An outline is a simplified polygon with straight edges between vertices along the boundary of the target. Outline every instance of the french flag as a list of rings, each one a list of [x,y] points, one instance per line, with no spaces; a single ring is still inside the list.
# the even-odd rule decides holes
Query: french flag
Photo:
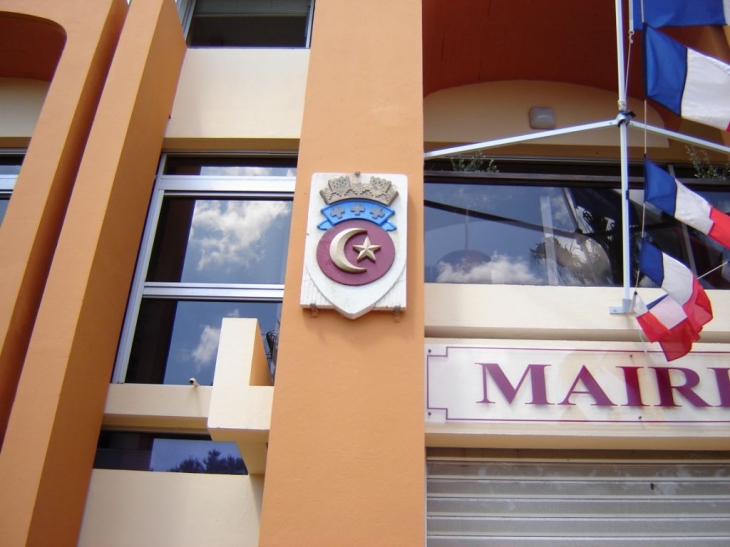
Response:
[[[698,333],[706,323],[710,321],[713,317],[711,304],[707,295],[697,279],[685,265],[661,251],[646,241],[642,241],[640,256],[640,270],[658,285],[682,307],[689,322]]]
[[[668,295],[663,296],[646,306],[637,293],[634,293],[634,310],[637,321],[650,342],[659,342],[667,361],[672,361],[685,355],[691,351],[692,346],[699,338],[698,332],[689,321],[682,307]]]
[[[682,117],[727,131],[730,127],[730,66],[687,47],[646,25],[644,34],[645,58],[645,91],[647,96]]]
[[[723,246],[730,248],[730,217],[715,208],[701,196],[693,192],[661,168],[649,160],[645,160],[645,190],[644,199],[681,222],[688,225],[705,234]]]
[[[730,20],[730,1],[726,0],[632,0],[633,19],[634,29],[638,30],[642,28],[642,22],[657,28],[667,26],[723,25],[727,25]]]

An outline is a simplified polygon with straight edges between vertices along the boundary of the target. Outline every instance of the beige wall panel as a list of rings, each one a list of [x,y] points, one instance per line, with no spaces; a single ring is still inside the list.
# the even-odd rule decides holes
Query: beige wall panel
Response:
[[[39,117],[49,87],[48,83],[42,81],[14,78],[0,78],[0,110],[3,114],[3,119],[0,125],[0,139],[20,137],[31,137]]]
[[[187,51],[170,121],[166,133],[166,139],[180,146],[185,143],[176,142],[185,139],[298,139],[300,135],[309,56],[309,50],[299,49],[232,48],[226,49],[193,48]]]
[[[546,106],[553,107],[558,128],[614,119],[617,115],[616,94],[592,87],[555,82],[539,81],[502,81],[462,86],[432,93],[424,101],[425,142],[454,143],[470,143],[540,132],[529,127],[528,110],[534,106]],[[618,132],[614,127],[556,137],[534,142],[553,145],[618,146]],[[643,102],[629,98],[629,108],[635,112],[638,120],[643,121]],[[667,140],[649,133],[647,144],[652,147],[668,147]],[[659,127],[664,126],[660,115],[651,106],[648,111],[649,123]],[[643,146],[643,134],[633,130],[629,135],[629,146]]]
[[[104,413],[104,426],[112,428],[131,428],[143,430],[167,430],[198,431],[206,429],[213,387],[209,386],[193,386],[138,384],[109,384]]]
[[[622,288],[495,285],[451,284],[426,284],[426,334],[432,337],[506,338],[520,339],[641,341],[641,331],[633,314],[610,314],[608,308],[621,305]],[[707,292],[713,307],[714,319],[702,329],[702,342],[730,343],[730,292],[716,290]],[[664,294],[660,289],[641,289],[640,293],[645,302],[649,302]],[[488,303],[486,307],[473,306],[474,301]]]
[[[199,547],[204,546],[227,547],[257,547],[263,479],[244,476],[104,470],[93,471],[78,547]]]
[[[266,354],[257,320],[240,318],[223,318],[207,426],[212,439],[216,441],[229,441],[236,442],[250,474],[264,474],[266,462],[266,446],[270,431],[272,403],[274,390],[271,381]]]

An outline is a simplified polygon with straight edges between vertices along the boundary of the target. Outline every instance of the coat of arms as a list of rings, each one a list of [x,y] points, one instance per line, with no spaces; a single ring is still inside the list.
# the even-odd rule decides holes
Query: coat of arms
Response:
[[[363,174],[334,174],[318,173],[313,175],[310,202],[303,282],[300,302],[303,307],[318,308],[333,308],[353,320],[373,309],[395,310],[405,308],[405,279],[407,216],[407,178],[403,175]]]

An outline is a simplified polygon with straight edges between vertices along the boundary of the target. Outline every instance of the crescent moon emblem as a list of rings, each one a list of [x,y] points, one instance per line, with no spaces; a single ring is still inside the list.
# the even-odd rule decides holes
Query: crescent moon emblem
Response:
[[[351,228],[342,231],[334,237],[330,244],[330,256],[333,262],[339,269],[347,272],[356,273],[366,272],[366,268],[356,266],[348,261],[344,253],[347,242],[354,236],[360,233],[366,233],[368,230],[361,228]]]

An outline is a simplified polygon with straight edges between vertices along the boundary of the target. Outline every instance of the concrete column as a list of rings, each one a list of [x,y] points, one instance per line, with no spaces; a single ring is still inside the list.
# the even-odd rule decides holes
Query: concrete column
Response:
[[[316,5],[288,264],[260,535],[261,546],[421,546],[425,543],[423,367],[424,337],[423,283],[423,106],[420,0],[318,0]],[[334,311],[320,311],[316,317],[299,306],[305,231],[311,177],[314,172],[357,172],[371,173],[402,173],[408,177],[408,302],[399,320],[387,312],[372,312],[356,320],[346,319]]]
[[[89,0],[70,3],[53,0],[3,0],[0,4],[0,70],[1,75],[52,81],[0,230],[0,370],[0,445],[4,435],[36,315],[72,188],[127,9],[124,0]]]

